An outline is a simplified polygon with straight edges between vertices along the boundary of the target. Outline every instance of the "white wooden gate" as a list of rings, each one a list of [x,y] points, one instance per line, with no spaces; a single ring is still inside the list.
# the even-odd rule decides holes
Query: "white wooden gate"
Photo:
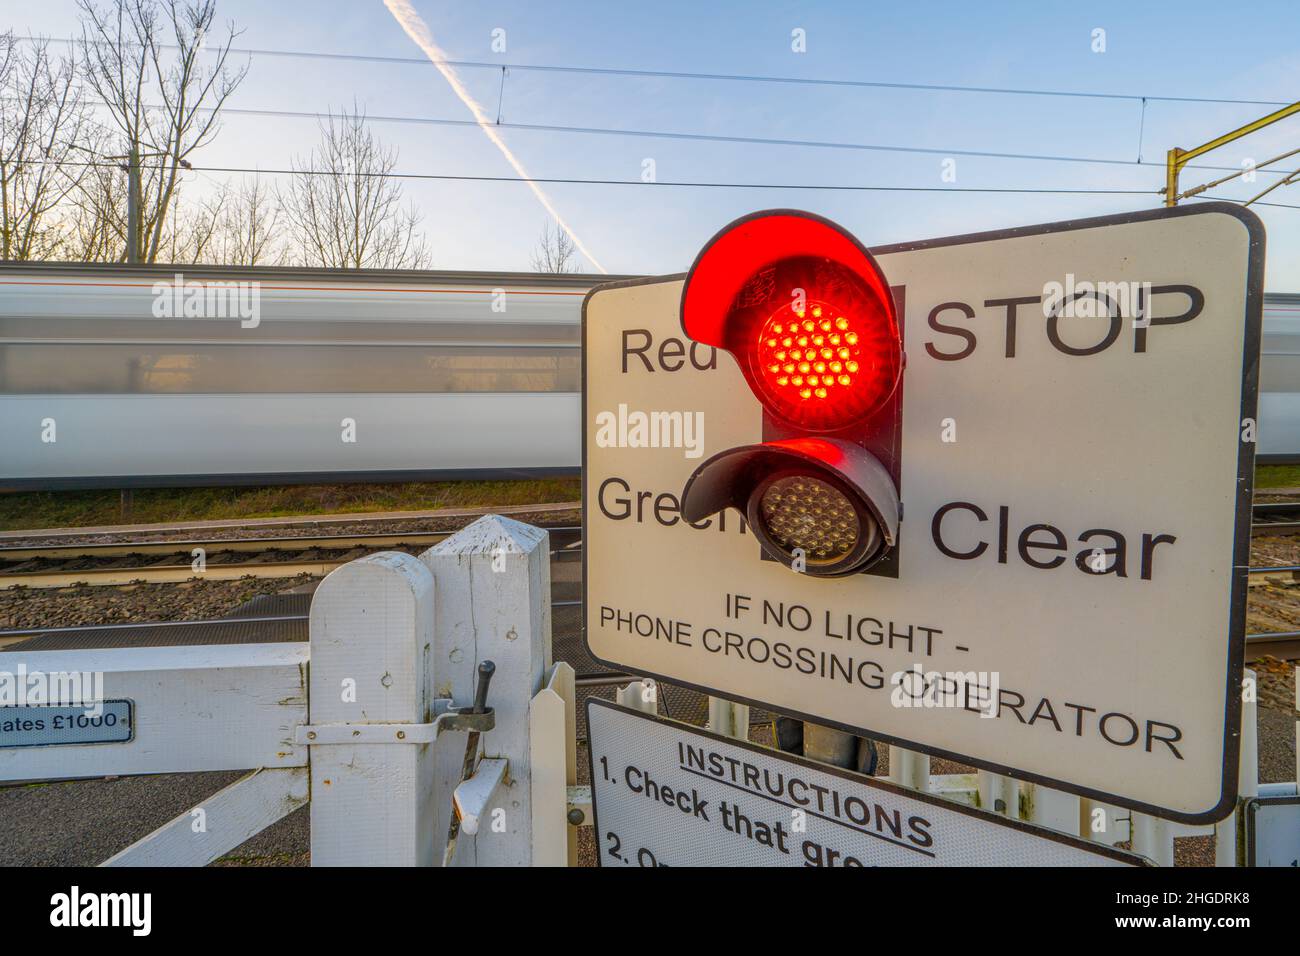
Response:
[[[134,730],[129,742],[0,749],[0,781],[247,769],[247,775],[109,859],[104,865],[204,865],[306,803],[310,804],[312,865],[441,865],[455,798],[463,821],[452,865],[567,865],[577,845],[567,820],[567,788],[576,782],[573,670],[551,660],[549,536],[545,530],[489,514],[418,557],[389,551],[353,561],[328,574],[312,599],[309,645],[288,643],[53,651],[11,655],[31,673],[102,672],[104,698],[132,701]],[[473,777],[461,782],[468,732],[457,728],[456,706],[471,704],[477,665],[486,659],[497,665],[488,700],[492,728],[481,735]]]

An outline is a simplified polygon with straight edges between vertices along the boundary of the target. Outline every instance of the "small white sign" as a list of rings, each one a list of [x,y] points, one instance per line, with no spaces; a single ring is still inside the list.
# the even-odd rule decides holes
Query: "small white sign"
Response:
[[[1248,865],[1254,867],[1300,867],[1300,796],[1254,797],[1245,806]]]
[[[588,718],[593,804],[601,867],[714,866],[864,867],[869,866],[1112,866],[1145,864],[1137,855],[901,788],[878,779],[841,771],[791,755],[638,712],[597,699],[588,700]]]
[[[133,737],[132,704],[130,700],[100,700],[92,708],[85,705],[37,705],[0,707],[0,749],[7,748],[83,744],[128,743]]]

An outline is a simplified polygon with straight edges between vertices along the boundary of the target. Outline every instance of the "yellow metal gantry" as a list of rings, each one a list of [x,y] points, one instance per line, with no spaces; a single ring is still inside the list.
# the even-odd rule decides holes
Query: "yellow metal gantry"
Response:
[[[1164,192],[1166,206],[1175,206],[1181,197],[1178,191],[1178,181],[1181,170],[1189,162],[1197,157],[1294,114],[1300,113],[1300,102],[1296,102],[1190,150],[1186,150],[1176,147],[1169,150],[1167,156],[1167,180]]]

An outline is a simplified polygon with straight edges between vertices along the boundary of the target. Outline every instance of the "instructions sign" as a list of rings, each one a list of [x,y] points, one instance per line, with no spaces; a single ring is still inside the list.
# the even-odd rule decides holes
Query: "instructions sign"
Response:
[[[133,737],[132,702],[124,699],[98,701],[94,706],[80,704],[71,706],[53,705],[10,706],[0,707],[0,748],[82,744],[126,743]]]
[[[1255,797],[1245,803],[1246,838],[1248,858],[1247,865],[1254,867],[1300,867],[1300,796]]]
[[[816,867],[914,866],[1094,866],[1143,865],[1142,857],[857,775],[591,698],[588,713],[594,813],[600,866],[793,866]]]
[[[1235,801],[1262,293],[1263,229],[1251,212],[1225,204],[1205,204],[873,249],[898,304],[906,354],[899,486],[902,504],[895,575],[867,573],[836,579],[809,577],[767,559],[735,510],[688,525],[679,514],[682,489],[695,468],[718,452],[763,440],[763,412],[731,355],[685,339],[680,323],[681,278],[610,284],[592,291],[584,306],[584,631],[592,655],[607,664],[1182,822],[1199,823],[1226,817]]]

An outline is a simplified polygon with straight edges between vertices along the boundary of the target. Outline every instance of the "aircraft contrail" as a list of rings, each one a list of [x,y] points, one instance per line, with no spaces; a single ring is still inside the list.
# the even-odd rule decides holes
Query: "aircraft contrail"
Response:
[[[419,46],[449,84],[453,91],[470,111],[478,125],[519,175],[526,180],[527,184],[544,208],[571,239],[582,254],[601,273],[609,272],[596,259],[569,225],[565,222],[539,184],[533,181],[529,173],[503,140],[483,109],[466,88],[455,71],[447,62],[448,56],[436,43],[427,25],[407,0],[383,0],[386,7],[413,42]]]

